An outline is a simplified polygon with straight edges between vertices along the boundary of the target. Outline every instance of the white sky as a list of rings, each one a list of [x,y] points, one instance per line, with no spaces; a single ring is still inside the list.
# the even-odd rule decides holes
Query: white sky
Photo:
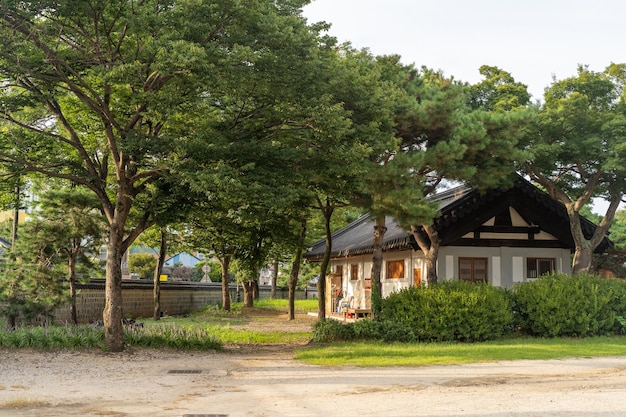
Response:
[[[374,55],[399,54],[404,63],[440,70],[458,80],[475,83],[481,80],[478,70],[481,65],[496,66],[512,74],[516,81],[526,84],[534,100],[542,100],[544,88],[550,85],[554,75],[559,80],[575,75],[578,64],[589,65],[590,70],[601,71],[612,62],[619,63],[626,62],[625,50],[626,32],[626,3],[622,0],[517,0],[313,0],[311,4],[305,7],[303,13],[310,23],[324,21],[332,24],[329,34],[338,38],[339,42],[350,41],[354,47],[370,49]]]

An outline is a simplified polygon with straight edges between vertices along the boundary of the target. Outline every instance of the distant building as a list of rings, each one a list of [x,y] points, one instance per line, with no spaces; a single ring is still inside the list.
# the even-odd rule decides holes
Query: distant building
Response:
[[[176,265],[182,266],[195,267],[196,264],[202,261],[203,256],[199,255],[195,255],[185,252],[180,252],[170,257],[165,260],[164,266],[178,266]]]

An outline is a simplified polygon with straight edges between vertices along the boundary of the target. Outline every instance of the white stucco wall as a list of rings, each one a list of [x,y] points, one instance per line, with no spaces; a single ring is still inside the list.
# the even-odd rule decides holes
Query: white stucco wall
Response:
[[[571,257],[569,249],[551,248],[522,248],[500,247],[489,248],[469,247],[445,247],[440,250],[438,262],[439,278],[444,276],[448,279],[455,279],[459,276],[458,269],[458,257],[478,257],[487,258],[488,282],[495,286],[512,287],[514,284],[527,281],[526,258],[554,258],[557,272],[571,273]]]
[[[407,251],[397,252],[387,253],[383,255],[383,262],[381,274],[381,280],[383,292],[383,297],[395,292],[413,285],[414,270],[417,268],[423,272],[421,274],[424,278],[424,266],[423,257],[420,252]],[[360,287],[359,280],[364,281],[371,279],[372,261],[372,255],[362,256],[331,261],[331,266],[334,272],[336,266],[342,265],[342,291],[348,296],[355,296],[355,294]],[[388,278],[386,264],[390,260],[402,260],[404,263],[404,278]],[[357,280],[351,279],[351,265],[359,265],[359,275]]]
[[[469,247],[444,247],[440,249],[437,266],[439,281],[456,279],[459,275],[458,268],[459,257],[487,258],[488,281],[493,285],[510,288],[517,283],[528,281],[526,267],[526,258],[556,258],[555,266],[558,272],[571,273],[571,255],[568,249],[551,248]],[[426,273],[424,259],[421,252],[410,251],[385,253],[383,257],[381,277],[384,297],[394,292],[414,285],[414,273],[415,269],[420,269],[422,279],[425,279]],[[366,279],[371,279],[372,259],[371,255],[357,257],[338,260],[333,260],[331,264],[334,272],[336,266],[341,265],[343,269],[342,292],[349,296],[354,296],[356,291],[364,284]],[[386,261],[403,260],[404,264],[404,277],[391,279],[386,276],[387,271]],[[358,279],[351,279],[351,268],[353,264],[359,265]]]

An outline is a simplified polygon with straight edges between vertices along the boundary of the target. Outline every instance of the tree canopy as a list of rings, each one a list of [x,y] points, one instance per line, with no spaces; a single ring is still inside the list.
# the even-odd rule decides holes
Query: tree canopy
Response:
[[[68,1],[9,1],[0,3],[0,76],[3,81],[0,103],[4,134],[0,150],[0,160],[18,167],[22,171],[34,171],[46,176],[61,178],[86,187],[96,195],[109,226],[104,320],[107,346],[114,351],[123,349],[121,326],[121,257],[141,232],[158,221],[158,217],[177,204],[166,197],[170,190],[182,183],[173,167],[182,144],[200,127],[194,123],[202,110],[205,118],[220,117],[223,110],[228,109],[241,120],[280,103],[280,97],[247,107],[232,99],[231,88],[264,90],[263,80],[280,75],[287,86],[300,76],[290,66],[301,61],[301,52],[317,42],[316,30],[305,25],[299,10],[307,1],[272,1],[264,0],[187,2],[151,0],[140,2],[118,1],[104,2]]]
[[[591,267],[592,253],[605,237],[626,189],[626,106],[624,93],[625,65],[612,64],[603,72],[594,72],[583,66],[579,66],[577,76],[555,81],[545,92],[545,102],[539,111],[535,128],[530,131],[527,146],[532,155],[523,166],[530,177],[543,186],[553,199],[560,201],[566,206],[570,220],[571,231],[576,247],[573,265],[573,273],[588,271]],[[585,236],[582,231],[579,216],[580,210],[597,197],[604,198],[609,204],[602,220],[592,236]]]
[[[397,109],[394,115],[397,133],[398,146],[387,150],[380,155],[380,161],[374,169],[378,172],[369,177],[371,184],[372,211],[378,220],[377,233],[384,232],[383,215],[390,215],[406,227],[411,230],[427,261],[426,281],[430,283],[437,282],[436,267],[439,239],[432,224],[437,215],[437,207],[427,202],[427,197],[447,181],[459,181],[483,190],[507,184],[515,170],[515,162],[524,156],[520,142],[529,114],[523,106],[510,107],[507,103],[516,102],[510,98],[519,92],[491,94],[487,88],[482,88],[481,96],[485,106],[471,106],[472,88],[439,72],[424,68],[418,70],[412,66],[397,64],[387,67],[387,77],[397,83],[405,93],[404,106]],[[375,234],[375,247],[380,248],[381,237]],[[492,75],[498,69],[493,69],[485,75]],[[507,81],[515,82],[508,76]]]
[[[326,24],[308,25],[300,10],[309,0],[156,0],[134,1],[52,0],[24,1],[0,1],[0,154],[3,206],[18,206],[10,194],[28,174],[60,179],[90,193],[107,226],[106,304],[103,314],[107,347],[114,352],[122,349],[121,257],[150,226],[165,227],[184,218],[190,241],[221,259],[226,298],[228,294],[228,263],[236,258],[248,284],[254,281],[272,250],[289,248],[299,258],[312,209],[322,212],[329,253],[332,215],[336,208],[353,205],[372,211],[377,247],[372,278],[379,277],[385,215],[391,215],[411,231],[428,260],[427,282],[435,282],[438,237],[431,223],[438,211],[426,199],[446,181],[459,181],[484,189],[503,185],[516,169],[521,169],[567,206],[576,246],[574,271],[587,270],[591,252],[606,234],[626,187],[626,140],[626,65],[614,64],[599,74],[581,66],[576,77],[555,81],[546,92],[544,105],[532,105],[526,86],[498,67],[481,66],[482,81],[470,86],[438,71],[402,64],[399,56],[376,57],[321,35]],[[610,200],[609,208],[594,236],[584,236],[578,224],[578,212],[596,196]],[[323,287],[328,257],[320,273],[320,315],[323,311]]]

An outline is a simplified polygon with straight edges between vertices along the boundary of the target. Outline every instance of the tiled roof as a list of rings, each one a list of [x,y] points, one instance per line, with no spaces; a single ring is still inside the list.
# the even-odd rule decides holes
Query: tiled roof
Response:
[[[434,225],[439,232],[443,245],[452,244],[463,235],[474,229],[494,215],[494,211],[510,205],[514,206],[531,222],[557,237],[564,247],[573,248],[573,241],[569,227],[569,219],[564,205],[556,201],[522,177],[518,177],[513,186],[508,189],[494,189],[481,194],[477,190],[462,186],[453,188],[432,196],[427,200],[439,202],[440,215],[434,221]],[[362,255],[373,252],[374,220],[367,214],[332,234],[332,258]],[[385,223],[387,230],[384,236],[383,251],[397,250],[418,249],[412,234],[404,229],[391,217],[386,217]],[[314,243],[304,256],[312,260],[318,260],[323,257],[325,250],[325,240],[323,239]],[[581,217],[583,233],[589,238],[597,226],[585,218]],[[606,238],[598,250],[602,251],[612,243]]]
[[[332,246],[331,257],[354,256],[373,252],[373,240],[374,220],[370,215],[366,214],[343,228],[338,230],[332,234]],[[412,236],[391,217],[387,216],[385,220],[386,231],[384,237],[383,250],[402,250],[411,248],[416,249],[416,244]],[[427,200],[440,202],[439,209],[443,210],[447,206],[471,192],[470,188],[460,186],[434,195]],[[325,253],[325,240],[323,239],[314,243],[304,256],[308,258],[320,258]]]

